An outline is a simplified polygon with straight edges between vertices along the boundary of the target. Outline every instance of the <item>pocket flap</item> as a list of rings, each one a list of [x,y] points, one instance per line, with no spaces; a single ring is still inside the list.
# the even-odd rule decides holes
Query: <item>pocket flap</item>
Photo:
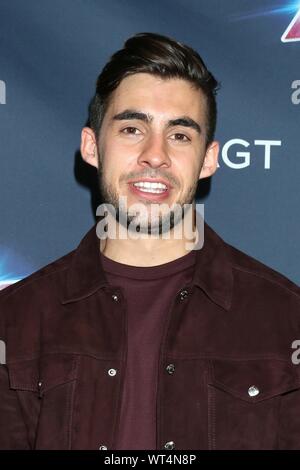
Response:
[[[300,371],[298,366],[289,361],[277,359],[230,360],[218,360],[211,360],[211,377],[210,384],[250,403],[256,403],[269,398],[300,388]]]
[[[72,381],[77,378],[77,356],[70,354],[48,354],[32,360],[20,361],[8,364],[10,383],[10,388],[18,390],[24,390],[37,392],[41,395],[45,392],[57,386],[58,385]]]

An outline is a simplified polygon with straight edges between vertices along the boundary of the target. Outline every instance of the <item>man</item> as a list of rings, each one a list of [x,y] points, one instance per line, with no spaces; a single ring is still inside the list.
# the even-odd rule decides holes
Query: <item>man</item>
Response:
[[[7,449],[185,449],[300,449],[300,373],[295,346],[300,338],[300,288],[285,277],[226,243],[201,218],[195,206],[195,195],[198,181],[213,175],[217,168],[219,145],[215,139],[217,82],[194,50],[169,38],[152,33],[140,33],[127,40],[123,49],[114,54],[99,76],[95,95],[90,108],[90,126],[82,129],[81,152],[84,160],[98,169],[100,187],[106,212],[100,207],[98,214],[101,218],[82,240],[77,249],[3,291],[0,300],[0,338],[6,346],[6,360],[0,371],[0,447]],[[192,233],[179,231],[185,220]]]

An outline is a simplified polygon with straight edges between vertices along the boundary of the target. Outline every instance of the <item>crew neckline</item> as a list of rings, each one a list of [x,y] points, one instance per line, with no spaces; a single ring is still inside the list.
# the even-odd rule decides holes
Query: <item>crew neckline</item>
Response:
[[[157,279],[169,276],[183,270],[187,269],[195,264],[196,260],[196,250],[191,250],[190,252],[178,258],[163,264],[152,266],[133,266],[118,262],[109,258],[100,251],[100,258],[104,271],[115,275],[127,277],[134,279],[145,280]]]

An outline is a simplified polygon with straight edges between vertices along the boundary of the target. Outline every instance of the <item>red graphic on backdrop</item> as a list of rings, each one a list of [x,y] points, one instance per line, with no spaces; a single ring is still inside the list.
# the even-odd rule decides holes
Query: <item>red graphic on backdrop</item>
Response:
[[[282,36],[281,39],[282,42],[289,42],[300,41],[300,10],[299,10],[285,31]]]

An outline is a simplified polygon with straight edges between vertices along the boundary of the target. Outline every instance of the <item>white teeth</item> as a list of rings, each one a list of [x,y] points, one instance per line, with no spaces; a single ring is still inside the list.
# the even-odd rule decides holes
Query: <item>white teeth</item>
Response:
[[[167,186],[159,182],[153,182],[155,183],[147,182],[137,182],[132,184],[136,187],[137,187],[142,190],[148,192],[162,192],[166,190],[167,190]]]
[[[162,193],[166,191],[163,189],[155,189],[143,188],[139,187],[139,189],[141,192],[156,193]]]

